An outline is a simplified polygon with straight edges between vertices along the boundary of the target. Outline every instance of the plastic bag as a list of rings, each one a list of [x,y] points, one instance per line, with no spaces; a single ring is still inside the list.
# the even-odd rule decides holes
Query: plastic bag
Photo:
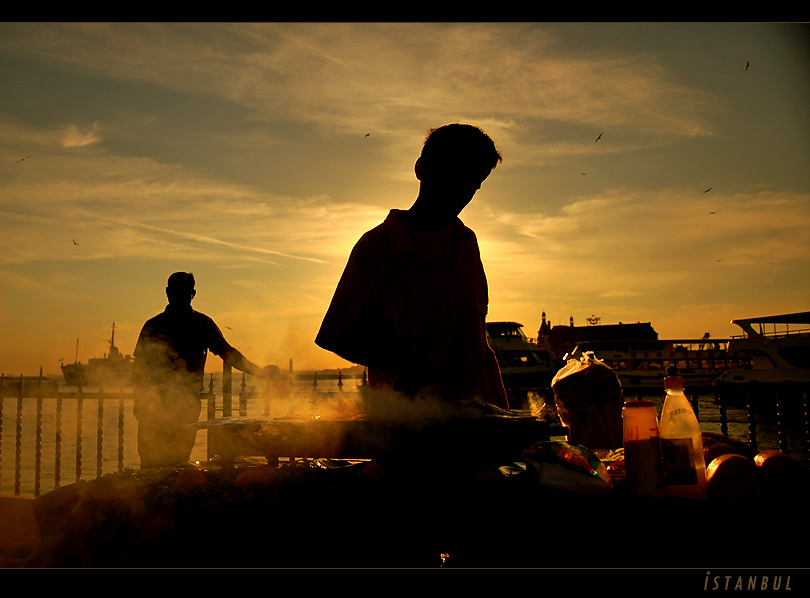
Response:
[[[536,443],[524,451],[522,456],[528,470],[538,477],[541,487],[553,490],[599,497],[611,492],[613,484],[606,466],[593,451],[580,445],[557,441],[546,441]]]
[[[569,428],[568,441],[595,449],[609,449],[620,448],[623,444],[621,412],[624,402],[621,384],[616,373],[591,352],[586,352],[579,360],[571,359],[557,373],[551,382],[558,413],[563,424]]]

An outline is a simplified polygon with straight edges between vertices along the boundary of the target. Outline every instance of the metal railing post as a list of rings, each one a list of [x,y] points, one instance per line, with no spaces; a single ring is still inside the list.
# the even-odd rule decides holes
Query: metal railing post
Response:
[[[222,382],[223,386],[222,405],[222,413],[223,417],[232,417],[232,366],[223,361],[223,367]]]

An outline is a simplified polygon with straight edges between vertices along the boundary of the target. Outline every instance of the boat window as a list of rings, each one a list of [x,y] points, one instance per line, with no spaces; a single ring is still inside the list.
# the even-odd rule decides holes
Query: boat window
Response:
[[[790,366],[798,368],[806,368],[810,367],[810,347],[804,346],[799,346],[795,347],[783,347],[778,349],[779,354]]]
[[[764,351],[760,349],[754,349],[750,351],[754,361],[767,361],[771,367],[776,368],[777,365],[774,359]]]
[[[502,366],[516,367],[517,366],[536,365],[539,361],[538,357],[534,351],[502,351],[501,356]]]

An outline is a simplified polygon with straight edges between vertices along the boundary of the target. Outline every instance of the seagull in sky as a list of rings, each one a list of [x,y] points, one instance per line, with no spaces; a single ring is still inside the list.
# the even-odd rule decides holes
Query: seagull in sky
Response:
[[[602,137],[602,133],[601,132],[595,141],[598,142]]]
[[[749,69],[750,65],[750,61],[748,61],[746,67],[745,67],[747,71]]]
[[[706,193],[707,193],[712,190],[712,187],[710,187],[703,192]]]
[[[715,214],[718,212],[714,211],[710,211],[712,212],[709,212],[709,214]]]
[[[364,136],[366,137],[370,136],[370,133],[368,133]]]
[[[30,155],[28,156],[27,156],[18,160],[17,163],[23,162],[24,161],[31,157]]]
[[[78,243],[74,240],[72,241],[74,245],[78,246],[80,244]]]

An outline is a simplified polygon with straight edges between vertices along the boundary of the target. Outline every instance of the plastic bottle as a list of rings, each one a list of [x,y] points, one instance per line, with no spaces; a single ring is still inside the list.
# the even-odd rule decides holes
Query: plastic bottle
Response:
[[[650,401],[635,400],[625,402],[622,412],[623,426],[623,441],[625,461],[625,485],[629,494],[647,498],[663,497],[665,493],[662,473],[661,450],[657,415],[654,404]]]
[[[683,378],[678,376],[670,376],[664,379],[666,394],[659,424],[665,491],[668,496],[690,498],[701,501],[706,498],[707,490],[706,474],[700,425],[684,392]]]

